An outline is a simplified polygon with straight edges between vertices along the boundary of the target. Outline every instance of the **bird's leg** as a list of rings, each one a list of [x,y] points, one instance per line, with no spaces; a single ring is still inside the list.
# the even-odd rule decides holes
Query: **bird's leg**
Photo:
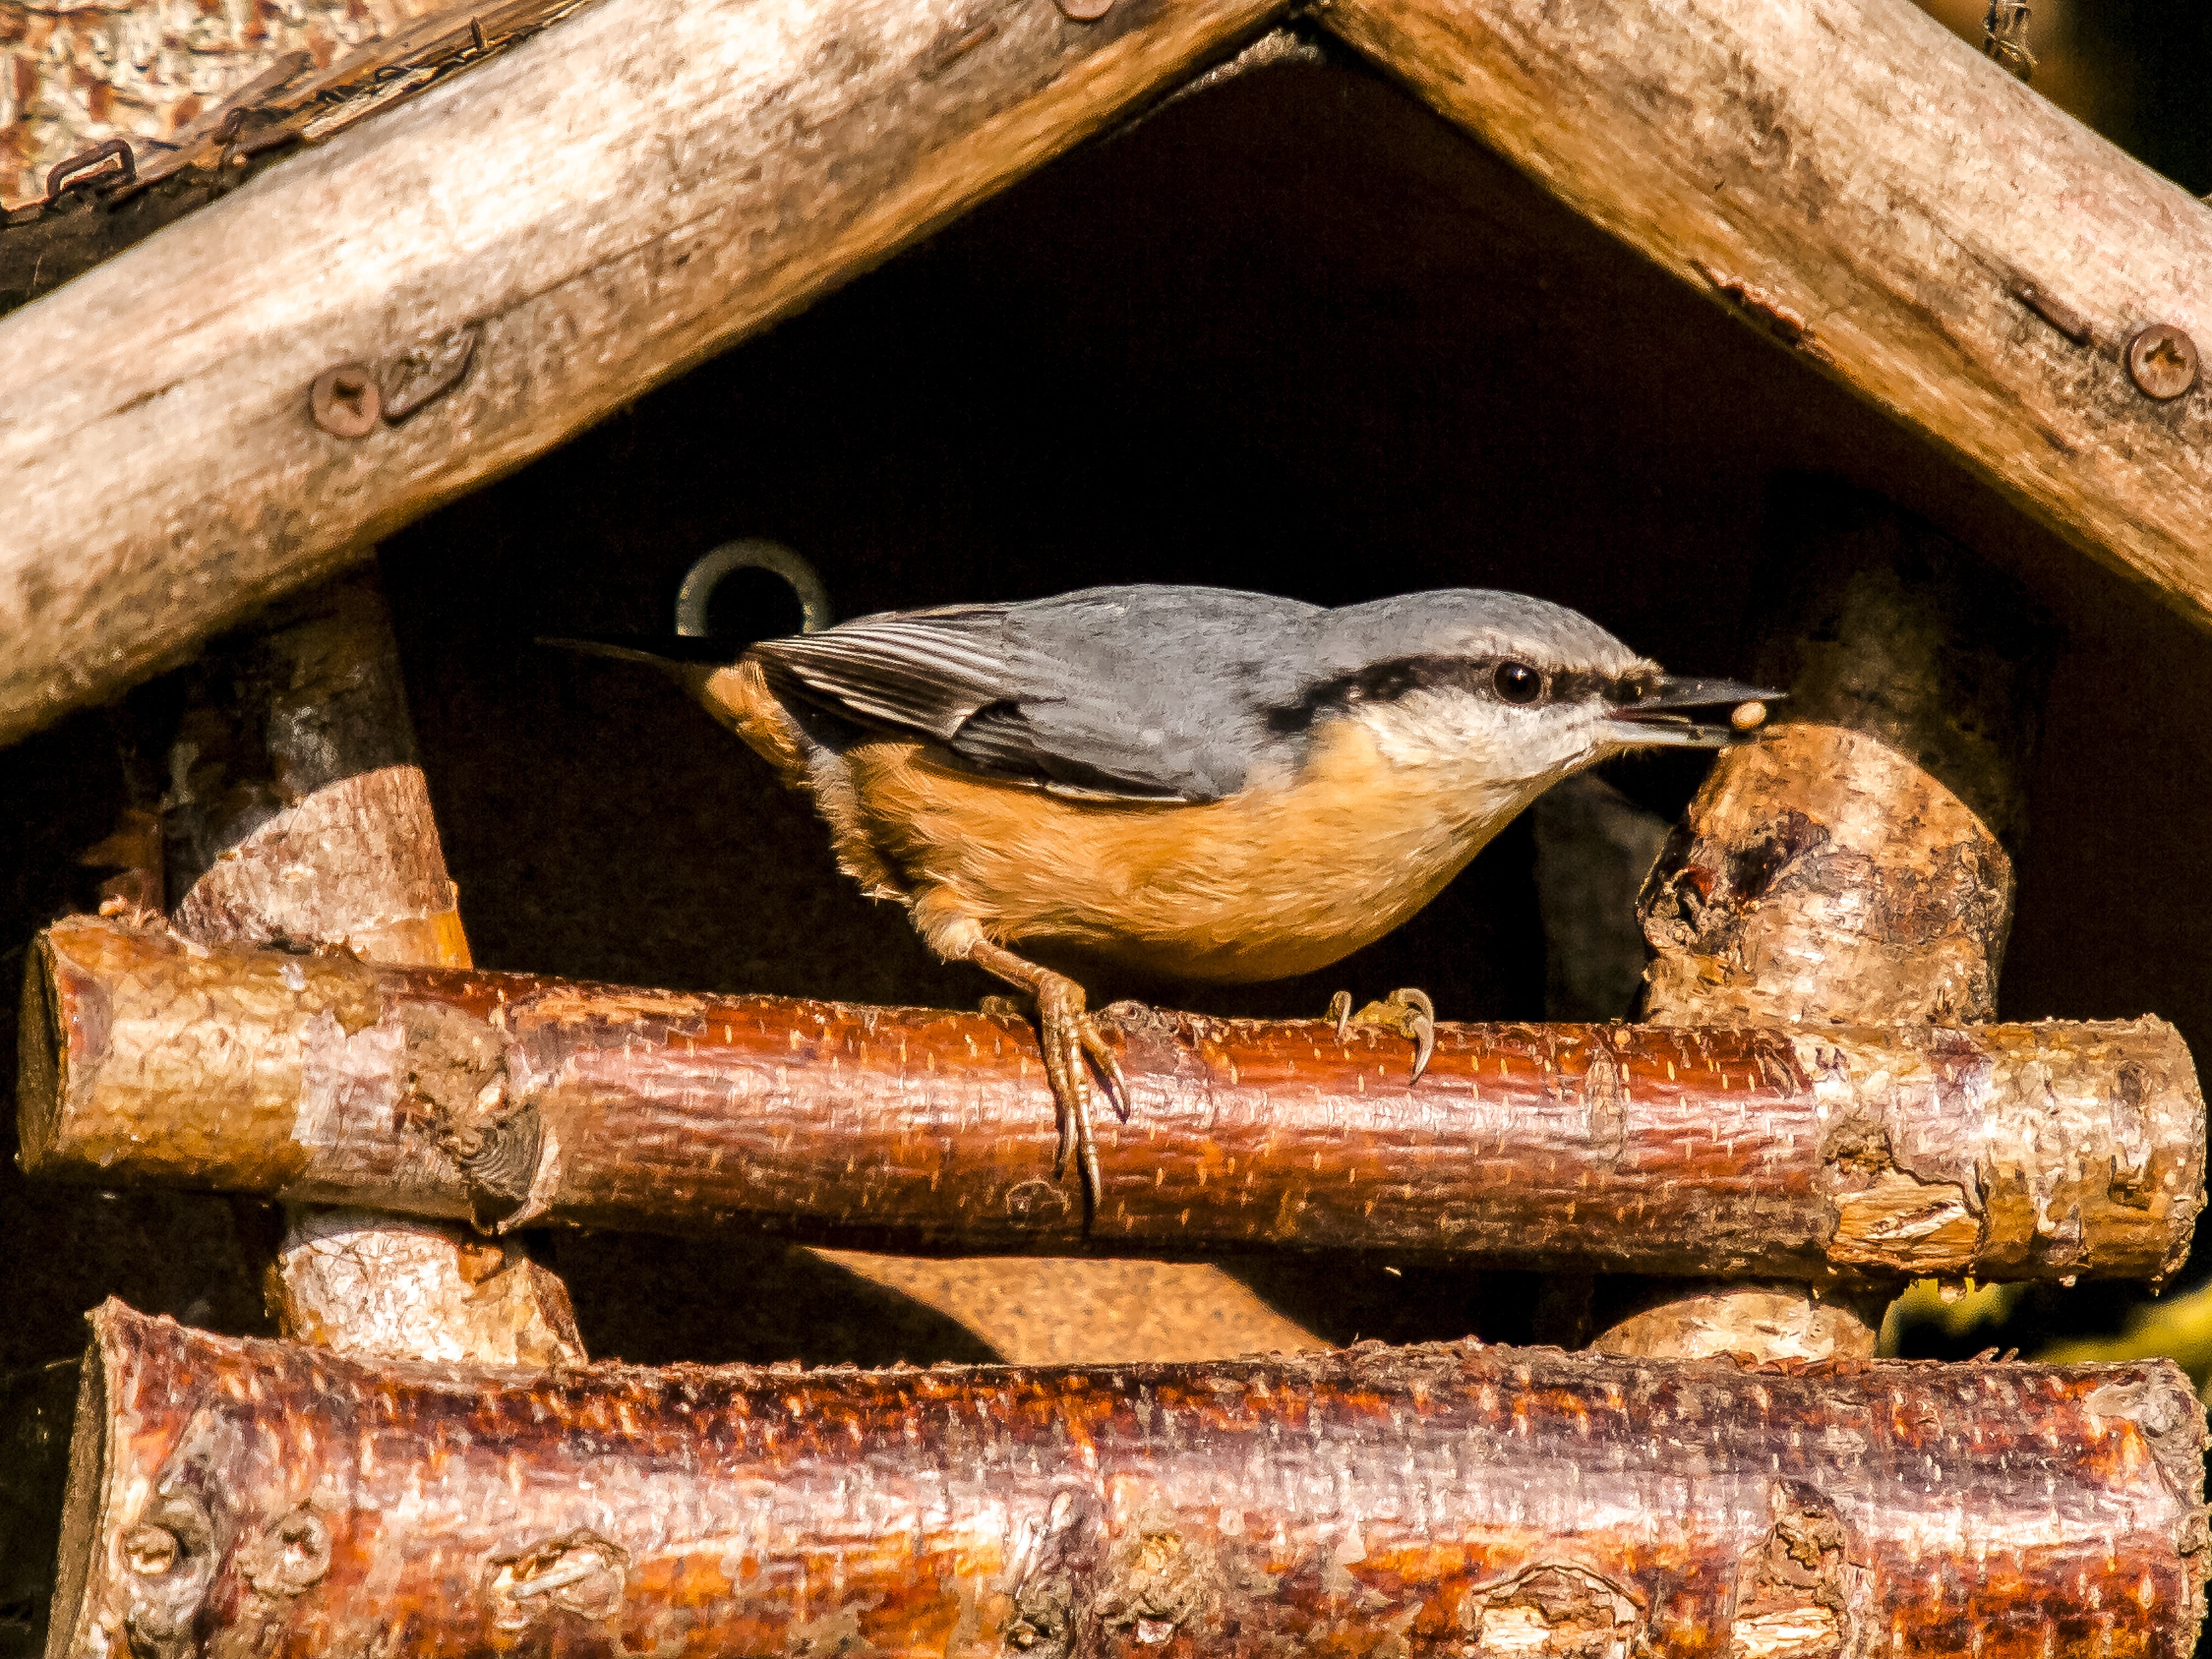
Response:
[[[1353,1024],[1384,1027],[1416,1043],[1416,1052],[1411,1082],[1418,1083],[1431,1057],[1435,1043],[1435,1010],[1431,998],[1419,988],[1405,988],[1395,991],[1384,1000],[1370,1003],[1354,1014],[1351,993],[1340,990],[1333,996],[1326,1016],[1334,1021],[1340,1042],[1346,1040]]]
[[[969,959],[988,972],[1028,992],[1035,999],[1042,1051],[1054,1102],[1060,1139],[1054,1169],[1054,1180],[1063,1178],[1072,1150],[1079,1155],[1086,1215],[1094,1215],[1103,1199],[1103,1184],[1091,1116],[1091,1084],[1085,1057],[1097,1067],[1110,1103],[1122,1122],[1129,1118],[1129,1092],[1120,1063],[1088,1011],[1085,994],[1080,984],[987,940],[977,940],[967,952]]]

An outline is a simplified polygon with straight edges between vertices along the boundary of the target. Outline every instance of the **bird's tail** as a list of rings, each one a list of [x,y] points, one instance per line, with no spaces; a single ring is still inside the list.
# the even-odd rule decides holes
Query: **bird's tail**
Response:
[[[701,666],[710,669],[731,665],[744,650],[726,641],[671,634],[664,635],[586,637],[581,636],[538,636],[536,644],[610,659],[644,664],[670,671]]]
[[[659,636],[538,636],[536,644],[653,667],[676,682],[690,696],[706,706],[720,719],[727,717],[712,688],[719,675],[742,657],[744,648],[728,642],[671,634]]]
[[[670,635],[659,638],[540,636],[536,643],[654,667],[671,677],[716,719],[777,768],[787,783],[795,787],[810,787],[812,744],[768,685],[759,660],[729,641]]]

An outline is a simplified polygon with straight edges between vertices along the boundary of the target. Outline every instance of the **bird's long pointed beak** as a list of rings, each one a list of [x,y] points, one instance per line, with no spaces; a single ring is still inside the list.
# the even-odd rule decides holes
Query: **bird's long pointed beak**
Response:
[[[1718,747],[1750,738],[1764,723],[1767,706],[1785,697],[1787,693],[1725,679],[1707,679],[1662,676],[1654,689],[1632,703],[1616,706],[1611,718],[1630,730],[1621,733],[1626,741],[1639,745]]]

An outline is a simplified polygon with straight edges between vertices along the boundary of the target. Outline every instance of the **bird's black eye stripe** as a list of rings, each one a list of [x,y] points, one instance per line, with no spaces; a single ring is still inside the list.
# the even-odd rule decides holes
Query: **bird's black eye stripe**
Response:
[[[1564,672],[1552,676],[1552,699],[1560,702],[1601,701],[1617,706],[1632,705],[1656,691],[1656,686],[1650,674],[1631,674],[1616,678],[1593,672]]]
[[[1594,672],[1546,670],[1516,659],[1418,656],[1388,659],[1312,684],[1293,702],[1268,708],[1264,715],[1272,730],[1286,735],[1304,732],[1325,715],[1363,705],[1393,702],[1419,690],[1452,690],[1520,706],[1601,698],[1614,702],[1634,702],[1648,688],[1635,676],[1615,678]]]
[[[1324,715],[1363,705],[1394,702],[1416,691],[1452,689],[1518,706],[1601,700],[1616,706],[1633,705],[1658,689],[1649,672],[1617,677],[1584,671],[1547,671],[1516,659],[1419,656],[1388,659],[1312,684],[1296,702],[1267,709],[1264,716],[1272,730],[1286,735],[1304,732]]]

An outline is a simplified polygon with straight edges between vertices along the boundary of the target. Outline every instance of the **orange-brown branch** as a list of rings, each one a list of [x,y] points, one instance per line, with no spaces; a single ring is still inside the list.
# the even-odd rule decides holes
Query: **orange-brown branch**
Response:
[[[1445,1025],[1421,1083],[1409,1088],[1410,1045],[1357,1025],[1341,1045],[1323,1022],[1268,1024],[1109,1010],[1104,1022],[1133,1085],[1132,1122],[1102,1126],[1105,1187],[1093,1244],[1135,1253],[1365,1247],[1418,1257],[1838,1281],[1923,1272],[2006,1278],[2164,1275],[2185,1255],[2203,1191],[2203,1107],[2185,1045],[2160,1021],[1918,1030]],[[737,1224],[816,1240],[949,1250],[1053,1252],[1083,1247],[1075,1187],[1049,1182],[1053,1122],[1033,1036],[1019,1020],[940,1012],[617,989],[547,979],[201,947],[106,920],[72,919],[42,935],[32,966],[21,1102],[23,1160],[34,1174],[108,1184],[190,1184],[426,1213],[680,1232]]]
[[[1462,1346],[1259,1358],[1199,1366],[833,1370],[372,1365],[303,1346],[216,1337],[109,1305],[94,1316],[52,1651],[125,1653],[674,1655],[846,1652],[1031,1659],[1274,1659],[1274,1656],[1729,1655],[1771,1659],[1904,1654],[2181,1659],[2196,1639],[2205,1568],[2202,1409],[2171,1361],[2110,1366],[1837,1364],[1793,1371]]]

